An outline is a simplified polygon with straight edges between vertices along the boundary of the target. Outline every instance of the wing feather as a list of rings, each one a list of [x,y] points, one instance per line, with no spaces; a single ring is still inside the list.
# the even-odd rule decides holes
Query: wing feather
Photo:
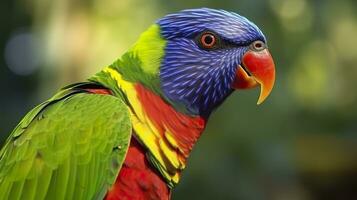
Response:
[[[131,136],[131,126],[129,114],[126,106],[119,98],[109,95],[90,94],[77,91],[72,88],[68,88],[46,102],[40,105],[30,112],[25,117],[15,129],[0,152],[0,199],[9,199],[13,200],[20,199],[34,199],[38,200],[45,199],[101,199],[114,182],[125,157]]]

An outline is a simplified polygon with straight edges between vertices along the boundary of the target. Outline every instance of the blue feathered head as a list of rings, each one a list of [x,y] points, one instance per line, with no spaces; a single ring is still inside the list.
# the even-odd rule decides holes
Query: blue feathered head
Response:
[[[235,89],[240,89],[251,88],[257,85],[261,85],[261,95],[257,103],[262,102],[268,95],[273,87],[274,79],[274,64],[270,55],[267,49],[265,36],[257,26],[247,19],[235,13],[222,10],[218,10],[205,8],[185,10],[174,14],[170,14],[157,21],[163,38],[167,40],[164,57],[162,59],[160,69],[160,75],[161,89],[168,100],[178,107],[184,108],[186,112],[195,115],[208,116],[214,108],[218,106]]]

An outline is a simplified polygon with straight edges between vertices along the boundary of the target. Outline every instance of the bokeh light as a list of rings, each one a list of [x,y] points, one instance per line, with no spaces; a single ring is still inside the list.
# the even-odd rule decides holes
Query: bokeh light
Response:
[[[313,21],[313,14],[309,4],[306,0],[270,0],[270,5],[271,7],[274,11],[277,16],[279,16],[281,23],[286,30],[296,32],[305,31],[310,28],[311,28]]]
[[[16,33],[11,36],[6,45],[4,55],[7,66],[12,72],[18,75],[27,76],[25,75],[30,75],[36,71],[40,66],[40,62],[41,62],[38,51],[40,47],[39,43],[34,35],[29,32],[19,32],[21,33]]]
[[[316,40],[306,45],[300,56],[296,58],[296,62],[294,66],[291,70],[290,75],[286,77],[291,85],[291,90],[302,105],[314,109],[320,109],[327,106],[334,106],[336,102],[330,97],[336,95],[336,85],[339,84],[339,80],[333,75],[336,67],[336,56],[333,48],[328,41],[320,40]]]

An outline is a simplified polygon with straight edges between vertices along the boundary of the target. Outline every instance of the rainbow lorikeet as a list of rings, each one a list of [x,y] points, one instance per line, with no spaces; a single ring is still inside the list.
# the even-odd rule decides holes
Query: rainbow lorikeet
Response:
[[[0,199],[24,199],[28,200],[55,199],[170,199],[171,189],[179,182],[181,173],[186,168],[186,161],[193,146],[200,136],[212,111],[216,108],[235,90],[262,86],[258,104],[264,101],[272,89],[275,77],[275,69],[273,60],[267,48],[265,37],[258,27],[247,19],[235,13],[214,9],[202,8],[186,10],[163,17],[145,31],[134,45],[119,59],[86,81],[65,87],[51,98],[30,111],[13,131],[0,151]]]

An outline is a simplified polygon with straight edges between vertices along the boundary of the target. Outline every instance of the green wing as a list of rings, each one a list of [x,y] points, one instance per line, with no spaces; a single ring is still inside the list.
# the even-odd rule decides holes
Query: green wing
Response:
[[[48,101],[40,105],[27,114],[13,132],[0,152],[0,200],[9,199],[13,200],[20,199],[33,200],[49,199],[53,200],[58,199],[102,199],[115,180],[125,157],[131,137],[131,126],[129,114],[126,106],[119,98],[109,95],[89,94],[72,87],[65,89]]]

